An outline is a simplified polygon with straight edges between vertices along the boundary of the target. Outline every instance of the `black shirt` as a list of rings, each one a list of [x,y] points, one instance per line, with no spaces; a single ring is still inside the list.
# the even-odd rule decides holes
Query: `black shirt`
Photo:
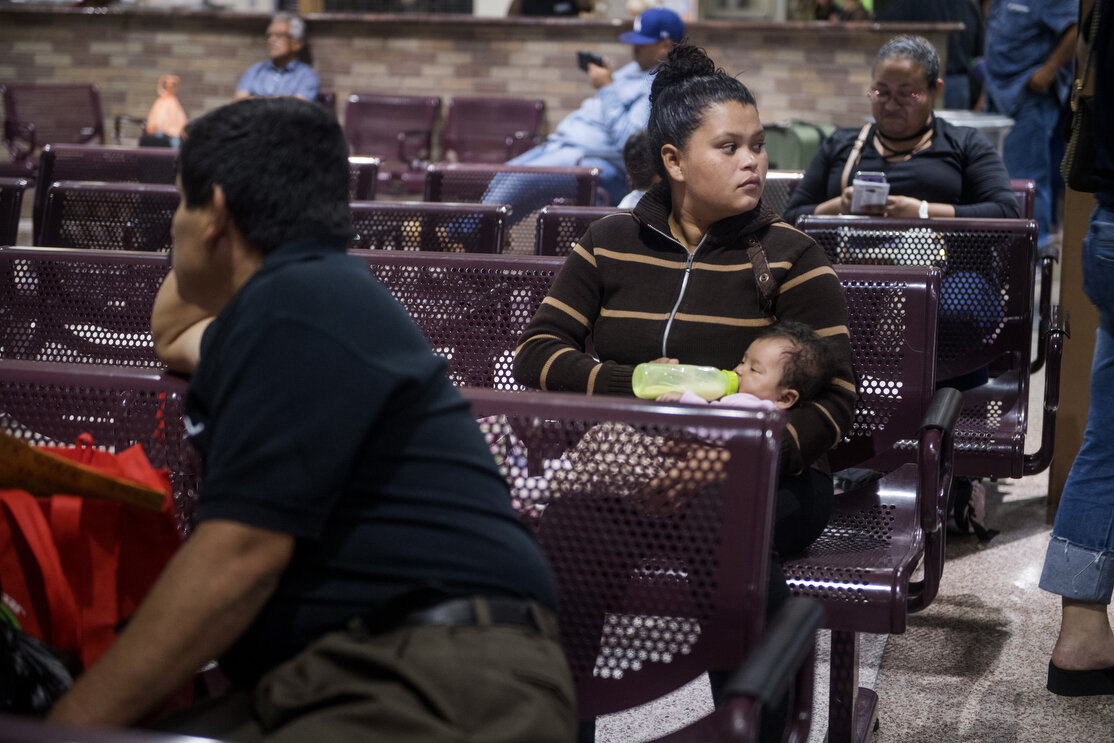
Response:
[[[955,217],[1018,218],[1020,214],[1005,166],[997,152],[985,137],[973,128],[952,125],[937,116],[933,143],[928,148],[901,162],[887,162],[872,144],[873,128],[864,144],[859,164],[852,169],[847,181],[849,186],[859,171],[881,171],[886,173],[891,196],[906,196],[931,202],[955,205]],[[842,172],[861,128],[838,129],[825,140],[788,202],[783,219],[793,225],[801,214],[812,214],[818,204],[839,195]]]
[[[203,335],[200,364],[192,379],[186,405],[187,427],[205,465],[198,506],[198,520],[226,519],[296,536],[295,554],[271,600],[221,663],[231,678],[246,683],[325,633],[402,592],[430,583],[444,587],[449,595],[508,595],[535,599],[554,608],[556,587],[538,549],[511,507],[509,494],[467,404],[447,379],[445,361],[434,354],[406,312],[358,259],[344,254],[344,242],[307,239],[285,244],[268,257]]]

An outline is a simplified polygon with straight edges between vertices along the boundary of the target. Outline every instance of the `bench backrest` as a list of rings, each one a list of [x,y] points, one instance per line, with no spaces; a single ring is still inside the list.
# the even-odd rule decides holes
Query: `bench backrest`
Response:
[[[0,85],[0,94],[4,108],[4,125],[3,136],[13,161],[18,162],[36,157],[36,151],[51,143],[65,143],[86,144],[93,142],[103,145],[105,141],[102,112],[99,93],[94,84],[22,83]]]
[[[866,467],[888,472],[903,464],[917,461],[916,434],[935,390],[936,374],[936,316],[940,277],[940,270],[923,267],[839,265],[835,267],[847,301],[852,359],[859,395],[852,425],[840,443],[828,455],[833,470],[849,467]]]
[[[1029,368],[1032,344],[1034,271],[1036,260],[1036,223],[1031,220],[934,219],[926,220],[817,216],[811,215],[798,219],[798,227],[815,239],[835,264],[875,264],[940,266],[943,270],[940,301],[937,378],[945,381],[993,365],[996,370]]]
[[[433,133],[441,105],[441,98],[434,96],[414,96],[368,93],[349,95],[344,116],[344,131],[353,155],[377,157],[384,161],[407,162],[413,159],[428,160],[431,156]]]
[[[150,333],[150,316],[154,298],[170,267],[167,253],[38,248],[0,247],[0,311],[5,319],[0,331],[0,354],[3,358],[88,364],[107,364],[152,368],[164,368],[155,355]]]
[[[424,200],[508,204],[511,208],[509,238],[504,252],[524,255],[534,252],[536,226],[534,213],[548,204],[593,205],[601,173],[598,168],[578,167],[541,167],[492,164],[455,164],[433,163],[426,168]]]
[[[380,167],[380,159],[372,157],[352,156],[349,160],[350,179],[349,184],[349,201],[369,201],[375,198],[378,182],[378,175]]]
[[[28,180],[24,178],[0,178],[0,245],[14,245],[18,239],[18,232],[24,193],[28,185]]]
[[[779,214],[783,214],[791,196],[804,175],[804,171],[794,170],[771,170],[768,171],[762,198],[765,204]]]
[[[480,97],[452,97],[447,104],[442,139],[445,160],[466,163],[504,163],[534,145],[544,112],[545,102],[539,99]]]
[[[41,228],[42,215],[50,184],[60,180],[77,181],[94,181],[116,183],[140,183],[174,185],[177,172],[178,151],[170,148],[115,146],[92,147],[61,144],[47,144],[40,157],[33,213],[33,234],[37,238]]]
[[[185,532],[192,523],[200,470],[198,456],[186,438],[182,421],[186,382],[157,370],[14,360],[0,359],[0,427],[34,445],[72,446],[81,433],[90,433],[97,447],[119,452],[136,443],[141,444],[153,467],[169,469],[174,502],[177,508],[180,528]]]
[[[171,223],[180,199],[177,189],[171,185],[135,183],[114,183],[63,180],[41,185],[45,193],[40,227],[35,245],[63,248],[157,252],[169,252],[171,245]]]
[[[514,350],[522,333],[547,293],[562,264],[562,259],[495,255],[380,251],[359,251],[359,256],[367,262],[372,272],[405,307],[429,340],[434,350],[449,359],[449,376],[456,385],[502,389],[524,389],[514,381],[512,367]]]
[[[356,234],[349,247],[356,249],[387,249],[478,253],[500,253],[506,238],[506,226],[509,210],[506,206],[466,203],[363,201],[350,204]]]
[[[779,413],[745,410],[675,408],[665,417],[658,406],[634,399],[553,393],[518,393],[467,389],[476,416],[486,421],[490,440],[516,443],[497,455],[517,503],[549,501],[538,523],[538,539],[559,583],[561,638],[577,683],[579,712],[582,719],[640,705],[682,685],[709,669],[731,669],[753,648],[763,628],[778,443],[785,418]],[[699,487],[659,508],[649,505],[658,489],[651,480],[662,473],[646,463],[673,449]],[[542,466],[531,471],[523,467],[536,451],[547,457]]]
[[[535,254],[543,256],[567,256],[574,246],[584,234],[590,224],[605,216],[625,211],[615,207],[598,206],[550,205],[542,208],[537,214],[535,242]]]

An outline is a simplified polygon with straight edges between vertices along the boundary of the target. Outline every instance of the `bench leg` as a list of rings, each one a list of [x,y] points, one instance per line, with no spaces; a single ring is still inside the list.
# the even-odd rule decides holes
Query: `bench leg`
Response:
[[[858,686],[859,644],[857,633],[832,630],[831,635],[829,713],[828,743],[864,743],[870,740],[878,726],[877,709],[877,696],[875,692]]]

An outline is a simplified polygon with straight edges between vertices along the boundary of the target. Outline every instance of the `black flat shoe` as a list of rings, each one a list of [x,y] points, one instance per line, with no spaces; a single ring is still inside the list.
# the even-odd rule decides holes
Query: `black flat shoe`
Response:
[[[1057,667],[1050,660],[1048,672],[1047,688],[1050,692],[1064,696],[1081,696],[1114,695],[1114,666],[1096,670],[1067,670]]]

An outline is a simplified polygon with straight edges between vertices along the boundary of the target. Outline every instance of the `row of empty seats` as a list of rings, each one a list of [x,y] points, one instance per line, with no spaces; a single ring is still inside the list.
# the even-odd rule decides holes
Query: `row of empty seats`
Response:
[[[441,119],[442,97],[371,93],[359,93],[348,96],[343,124],[353,155],[380,158],[384,165],[378,173],[384,192],[421,194],[423,186],[421,171],[434,156],[453,162],[502,163],[544,141],[540,133],[544,115],[544,101],[538,99],[454,96],[445,102],[443,123]],[[100,95],[94,85],[68,84],[7,84],[0,87],[4,108],[3,136],[11,162],[0,167],[0,176],[36,177],[38,152],[48,144],[106,144]],[[335,110],[335,96],[326,96],[322,104]],[[142,121],[131,116],[117,117],[117,143],[122,119]]]

